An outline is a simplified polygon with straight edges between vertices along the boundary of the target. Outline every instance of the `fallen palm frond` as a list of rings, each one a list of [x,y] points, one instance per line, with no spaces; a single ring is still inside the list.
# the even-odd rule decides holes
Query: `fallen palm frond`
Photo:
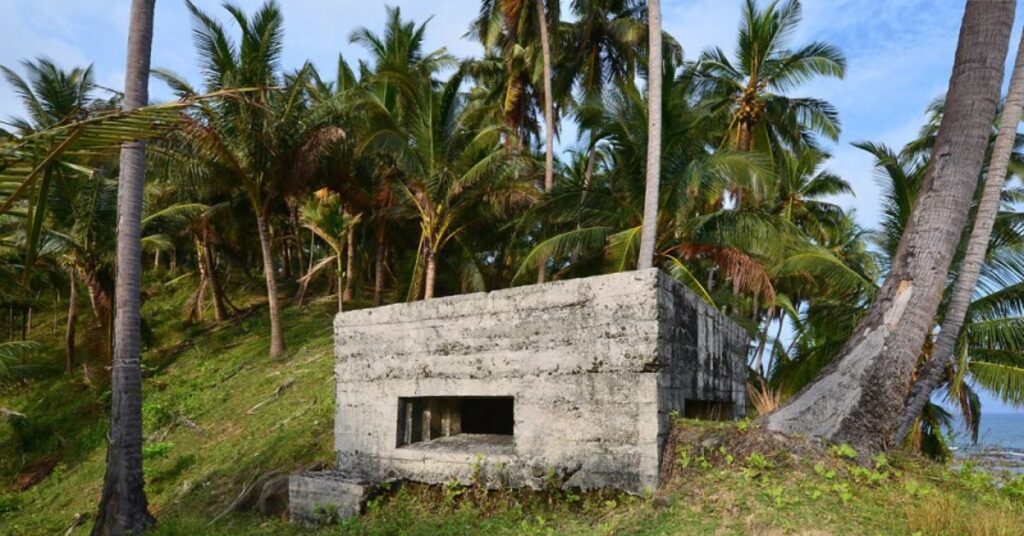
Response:
[[[755,411],[759,415],[764,415],[778,408],[781,403],[781,389],[772,389],[764,379],[760,379],[757,386],[748,382],[746,385],[746,390],[750,401]]]

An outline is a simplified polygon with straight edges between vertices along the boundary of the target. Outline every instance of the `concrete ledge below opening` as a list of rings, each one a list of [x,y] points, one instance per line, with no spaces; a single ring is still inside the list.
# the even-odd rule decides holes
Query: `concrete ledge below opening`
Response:
[[[461,433],[456,435],[438,438],[402,446],[400,450],[436,452],[471,453],[485,456],[506,455],[511,455],[515,453],[514,437],[510,435]]]

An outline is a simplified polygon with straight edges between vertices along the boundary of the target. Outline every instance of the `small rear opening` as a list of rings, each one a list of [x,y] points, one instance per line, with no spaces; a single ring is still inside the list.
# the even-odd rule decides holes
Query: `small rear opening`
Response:
[[[684,418],[691,419],[721,421],[733,420],[733,404],[729,402],[711,401],[690,399],[686,399],[684,405]]]
[[[466,397],[442,396],[440,397],[400,397],[398,406],[397,443],[398,447],[450,437],[459,436],[466,438],[472,436],[476,440],[493,443],[509,443],[514,433],[514,397],[492,397],[472,396]]]

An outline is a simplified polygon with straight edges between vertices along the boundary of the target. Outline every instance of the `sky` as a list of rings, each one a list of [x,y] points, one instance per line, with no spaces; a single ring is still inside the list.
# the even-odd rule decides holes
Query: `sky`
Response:
[[[944,92],[950,75],[964,0],[803,0],[804,19],[791,44],[796,46],[815,40],[829,41],[845,52],[848,63],[846,79],[813,81],[792,92],[793,96],[811,96],[827,100],[838,108],[843,129],[838,144],[827,144],[834,157],[826,167],[851,183],[856,195],[837,199],[844,208],[855,210],[858,221],[868,229],[878,226],[880,202],[869,155],[849,145],[857,141],[882,142],[898,148],[914,137],[923,122],[926,105]],[[123,88],[130,0],[0,0],[0,64],[14,68],[20,60],[45,55],[64,67],[93,64],[97,83],[110,88]],[[364,0],[280,0],[285,22],[284,68],[295,68],[310,59],[322,73],[333,73],[339,52],[351,60],[365,57],[363,50],[347,41],[353,29],[364,26],[378,32],[384,22],[384,3]],[[694,59],[708,46],[720,46],[727,52],[733,51],[742,0],[662,0],[663,27],[682,44],[687,59]],[[480,54],[480,47],[463,36],[479,8],[479,0],[388,0],[387,4],[401,7],[403,16],[421,22],[431,16],[426,36],[427,51],[443,47],[460,58]],[[156,0],[152,66],[173,70],[199,85],[196,57],[192,44],[190,17],[183,0]],[[0,83],[0,117],[22,114],[20,105],[8,85]],[[220,0],[194,0],[202,9],[226,21]],[[151,99],[166,100],[171,94],[161,82],[152,82]],[[1012,409],[985,395],[985,412],[1006,412]],[[559,146],[566,149],[576,144],[574,128],[564,128]],[[1024,5],[1018,7],[1012,43],[1017,44],[1024,18]],[[234,0],[248,12],[255,10],[263,0]],[[562,0],[564,14],[569,14],[568,0]]]

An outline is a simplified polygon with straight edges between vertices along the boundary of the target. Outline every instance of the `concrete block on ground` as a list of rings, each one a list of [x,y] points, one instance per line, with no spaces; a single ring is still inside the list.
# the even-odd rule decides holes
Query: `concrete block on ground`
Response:
[[[359,515],[374,486],[364,481],[348,477],[338,471],[320,471],[291,475],[288,480],[289,508],[289,517],[292,522],[311,524],[318,524],[330,521],[336,522]]]

